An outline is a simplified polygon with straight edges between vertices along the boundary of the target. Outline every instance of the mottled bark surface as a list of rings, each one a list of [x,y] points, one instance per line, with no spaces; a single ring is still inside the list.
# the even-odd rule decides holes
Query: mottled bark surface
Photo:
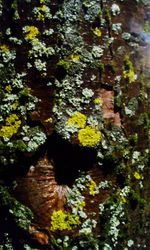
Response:
[[[114,34],[111,26],[111,22],[118,23],[122,23],[122,28],[124,32],[139,34],[143,31],[144,19],[147,20],[147,9],[134,3],[123,2],[118,0],[121,11],[120,15],[113,16],[111,21],[106,10],[105,14],[105,8],[110,8],[110,3],[105,5],[102,0],[100,2],[106,21],[106,27],[102,29],[102,35],[93,37],[93,31],[99,24],[97,19],[90,23],[84,20],[84,16],[88,8],[81,4],[80,9],[78,13],[77,30],[83,40],[84,44],[85,53],[91,51],[92,46],[104,46],[106,42],[105,35],[110,39],[114,36],[114,40],[113,44],[108,45],[104,52],[101,62],[105,68],[103,70],[97,65],[98,59],[94,66],[85,60],[86,56],[82,59],[85,64],[82,77],[83,85],[76,89],[74,95],[81,96],[82,89],[89,88],[93,91],[94,97],[102,101],[100,108],[104,125],[103,131],[109,142],[109,137],[106,130],[109,132],[114,128],[121,130],[130,141],[128,151],[123,163],[120,168],[119,162],[122,156],[121,149],[118,149],[114,142],[105,150],[105,144],[103,151],[107,152],[105,157],[99,167],[96,157],[95,149],[84,148],[80,145],[76,133],[68,140],[64,138],[63,132],[59,134],[57,130],[57,123],[61,122],[62,124],[66,122],[66,110],[72,107],[69,101],[59,96],[63,88],[54,84],[55,80],[62,82],[67,75],[71,80],[75,82],[76,68],[67,72],[63,69],[58,67],[58,63],[61,57],[70,62],[71,55],[78,53],[71,48],[72,40],[68,46],[70,37],[64,41],[67,18],[63,21],[63,17],[42,23],[37,21],[36,25],[39,26],[40,34],[47,46],[55,45],[59,54],[50,56],[47,60],[47,75],[45,77],[33,67],[27,69],[26,66],[29,50],[31,45],[24,42],[24,46],[17,49],[16,67],[20,72],[25,69],[28,73],[25,82],[26,86],[30,89],[31,94],[38,98],[38,102],[34,111],[29,113],[28,117],[30,126],[38,125],[42,128],[47,137],[44,146],[40,146],[36,153],[27,153],[23,154],[23,162],[20,161],[20,166],[26,170],[14,179],[17,184],[12,193],[18,200],[31,209],[34,214],[34,218],[29,231],[29,236],[33,241],[45,246],[50,249],[49,241],[55,233],[50,230],[50,217],[54,211],[65,209],[66,196],[73,186],[76,180],[79,176],[79,171],[83,171],[90,175],[97,185],[101,182],[107,180],[112,182],[115,188],[121,189],[127,183],[126,178],[129,172],[134,180],[130,165],[132,160],[128,158],[132,153],[133,150],[142,152],[149,147],[149,139],[148,135],[149,123],[149,99],[150,46],[150,42],[145,45],[139,43],[139,48],[137,53],[131,45],[129,45],[123,40],[120,34]],[[96,196],[91,197],[87,191],[84,191],[86,206],[84,209],[88,217],[97,221],[97,225],[93,232],[94,235],[98,240],[103,228],[99,214],[99,204],[107,201],[112,194],[113,198],[113,190],[104,189]],[[116,77],[123,74],[123,70],[124,59],[126,55],[130,55],[134,65],[134,70],[137,75],[137,82],[129,85],[126,80],[121,80],[121,86],[118,88]],[[23,25],[27,25],[32,13],[27,3],[23,3],[19,0],[18,7],[20,18],[18,22],[13,20],[12,24],[14,29],[21,30]],[[136,222],[140,220],[138,216],[139,211],[137,207],[132,210],[132,205],[129,219],[131,224],[127,230],[128,234],[136,238]],[[63,14],[67,16],[64,7],[67,1],[52,1],[49,5],[53,16],[59,10],[63,10]],[[138,107],[133,116],[128,115],[129,109],[125,109],[126,106],[130,108],[129,103],[132,98],[138,99]],[[148,202],[149,197],[148,170],[146,169],[144,176],[145,188],[142,195]],[[47,38],[41,34],[44,32],[45,26],[50,29],[54,29],[53,37]],[[94,108],[92,103],[86,105],[84,102],[83,106],[88,108],[82,109],[88,117]],[[62,120],[54,114],[53,109],[55,103],[58,103],[60,110]],[[139,124],[138,119],[142,113],[147,114],[146,119],[147,125]],[[67,233],[72,237],[78,236],[77,230]],[[149,206],[147,201],[145,216],[149,217]],[[142,232],[138,240],[148,241]],[[135,179],[132,184],[135,189],[140,190]],[[121,96],[119,103],[116,101],[120,90]],[[9,27],[12,17],[7,19],[7,26]],[[113,170],[117,163],[121,170]],[[113,160],[109,158],[109,149],[113,157]],[[46,85],[49,81],[53,85],[49,87]],[[129,42],[134,43],[134,35]],[[116,152],[110,150],[113,145]],[[34,65],[33,57],[30,62]],[[135,135],[139,135],[136,142]],[[60,236],[66,233],[59,232]],[[7,9],[9,10],[9,3],[7,3]],[[144,73],[144,84],[142,79]],[[144,92],[148,97],[143,96]],[[132,227],[132,217],[134,222]]]

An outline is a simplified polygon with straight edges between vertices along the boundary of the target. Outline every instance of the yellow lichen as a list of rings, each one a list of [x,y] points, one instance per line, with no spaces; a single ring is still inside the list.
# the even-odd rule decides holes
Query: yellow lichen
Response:
[[[15,101],[11,106],[13,110],[16,110],[19,105],[18,101]]]
[[[49,12],[49,9],[47,5],[46,6],[46,1],[45,0],[43,1],[41,0],[40,2],[41,6],[37,7],[36,8],[36,13],[35,11],[36,19],[37,20],[44,22],[46,17],[47,17],[47,13]]]
[[[50,117],[44,121],[47,123],[52,123],[53,121],[52,117]]]
[[[72,54],[71,56],[71,60],[74,62],[78,62],[80,58],[80,55],[76,54]]]
[[[46,5],[42,5],[41,7],[38,7],[38,11],[37,20],[44,21],[45,21],[45,14],[47,7]]]
[[[136,171],[135,170],[134,175],[135,179],[140,180],[141,179],[141,175]]]
[[[123,74],[124,78],[128,79],[129,83],[131,83],[135,81],[136,80],[136,76],[133,70],[129,69],[131,70],[125,71],[123,71]]]
[[[85,201],[79,201],[76,205],[76,209],[79,210],[83,209],[86,205]]]
[[[41,11],[45,12],[47,8],[47,6],[46,5],[42,5],[40,8]]]
[[[6,125],[2,126],[2,128],[0,130],[0,137],[3,137],[5,139],[10,138],[15,134],[17,133],[19,128],[21,124],[21,122],[16,114],[11,114],[13,115],[8,116],[5,121],[6,123]]]
[[[5,90],[9,93],[13,92],[12,91],[12,89],[11,85],[7,85],[5,88]]]
[[[127,202],[126,197],[124,195],[120,195],[118,199],[119,199],[120,202],[125,203]]]
[[[89,194],[93,196],[97,193],[97,190],[96,189],[97,185],[96,184],[94,180],[93,182],[92,178],[86,185],[89,189]]]
[[[43,14],[40,12],[39,11],[37,18],[37,20],[42,21],[46,20],[45,19],[44,14]]]
[[[4,45],[0,45],[0,52],[5,53],[9,52],[9,47],[7,45],[3,44]]]
[[[39,33],[39,31],[37,27],[33,26],[27,26],[25,30],[26,35],[25,36],[26,39],[29,40],[33,40]]]
[[[103,103],[103,102],[102,98],[95,98],[94,100],[94,104],[97,105],[102,105]]]
[[[60,210],[56,211],[54,211],[51,217],[51,230],[54,231],[61,230],[59,231],[66,230],[72,230],[77,227],[80,223],[79,216],[71,214],[67,212]]]
[[[87,117],[83,114],[79,112],[77,112],[73,113],[73,114],[68,120],[67,124],[69,127],[72,126],[76,126],[78,128],[84,128],[86,124]]]
[[[86,126],[86,127],[80,130],[79,130],[78,134],[78,138],[80,143],[82,146],[93,147],[95,146],[100,142],[101,138],[101,132],[94,127],[90,126]]]
[[[101,37],[102,34],[100,29],[97,27],[93,30],[93,32],[97,37]]]
[[[124,68],[125,70],[123,71],[123,75],[125,79],[127,79],[129,83],[131,83],[135,81],[136,79],[136,74],[134,72],[134,68],[132,63],[128,56],[126,56],[124,60]]]

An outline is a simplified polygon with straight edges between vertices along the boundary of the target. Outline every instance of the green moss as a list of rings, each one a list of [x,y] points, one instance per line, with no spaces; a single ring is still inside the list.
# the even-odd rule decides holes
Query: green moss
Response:
[[[99,23],[101,24],[103,17],[103,13],[101,9],[100,8],[98,15]]]
[[[24,230],[29,230],[29,227],[33,218],[33,214],[31,210],[30,209],[19,202],[13,197],[10,194],[8,188],[4,187],[5,186],[0,185],[0,208],[3,207],[1,208],[5,209],[3,208],[8,209],[8,213],[11,214],[11,215],[16,223],[17,223],[18,227],[19,227]]]
[[[139,205],[141,208],[145,208],[144,207],[146,204],[145,198],[144,200],[143,197],[141,197],[139,192],[135,190],[132,189],[130,193],[129,199],[130,201],[131,206],[133,206],[133,208]]]
[[[144,31],[146,32],[150,32],[150,26],[148,21],[145,21],[144,24]]]
[[[116,68],[114,64],[108,64],[107,67],[110,72],[110,73],[115,74],[116,72]]]
[[[101,75],[103,73],[104,73],[105,68],[103,63],[99,63],[99,66],[98,64]]]
[[[109,9],[106,9],[105,12],[105,17],[107,22],[110,23],[111,21],[111,14]]]
[[[139,137],[137,133],[136,133],[132,135],[131,135],[129,139],[131,144],[132,145],[136,145],[138,143],[139,139]]]
[[[58,63],[56,64],[66,70],[68,70],[70,65],[69,66],[69,62],[63,59],[60,59]]]

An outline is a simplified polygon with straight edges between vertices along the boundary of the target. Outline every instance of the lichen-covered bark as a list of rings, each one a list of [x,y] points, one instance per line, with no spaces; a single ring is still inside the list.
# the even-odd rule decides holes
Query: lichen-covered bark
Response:
[[[149,246],[148,240],[150,208],[148,204],[149,196],[149,172],[148,168],[149,160],[150,137],[149,132],[150,124],[149,103],[149,73],[150,27],[149,8],[146,1],[128,1],[78,0],[50,1],[46,0],[32,1],[7,1],[0,1],[0,20],[3,25],[0,29],[1,34],[0,49],[0,78],[1,82],[0,89],[0,135],[1,165],[0,169],[2,186],[0,190],[1,210],[5,215],[6,220],[10,220],[12,225],[10,229],[4,220],[4,226],[0,226],[1,233],[0,244],[7,249],[16,249],[18,244],[20,248],[29,249],[29,246],[39,249],[100,249],[143,249]],[[51,226],[59,221],[52,221],[54,212],[63,215],[68,214],[69,222],[60,217],[60,227],[55,231]],[[13,227],[21,230],[18,240],[13,232]],[[29,210],[25,206],[29,207],[34,215],[34,219],[28,217]],[[16,185],[11,186],[14,180]]]

